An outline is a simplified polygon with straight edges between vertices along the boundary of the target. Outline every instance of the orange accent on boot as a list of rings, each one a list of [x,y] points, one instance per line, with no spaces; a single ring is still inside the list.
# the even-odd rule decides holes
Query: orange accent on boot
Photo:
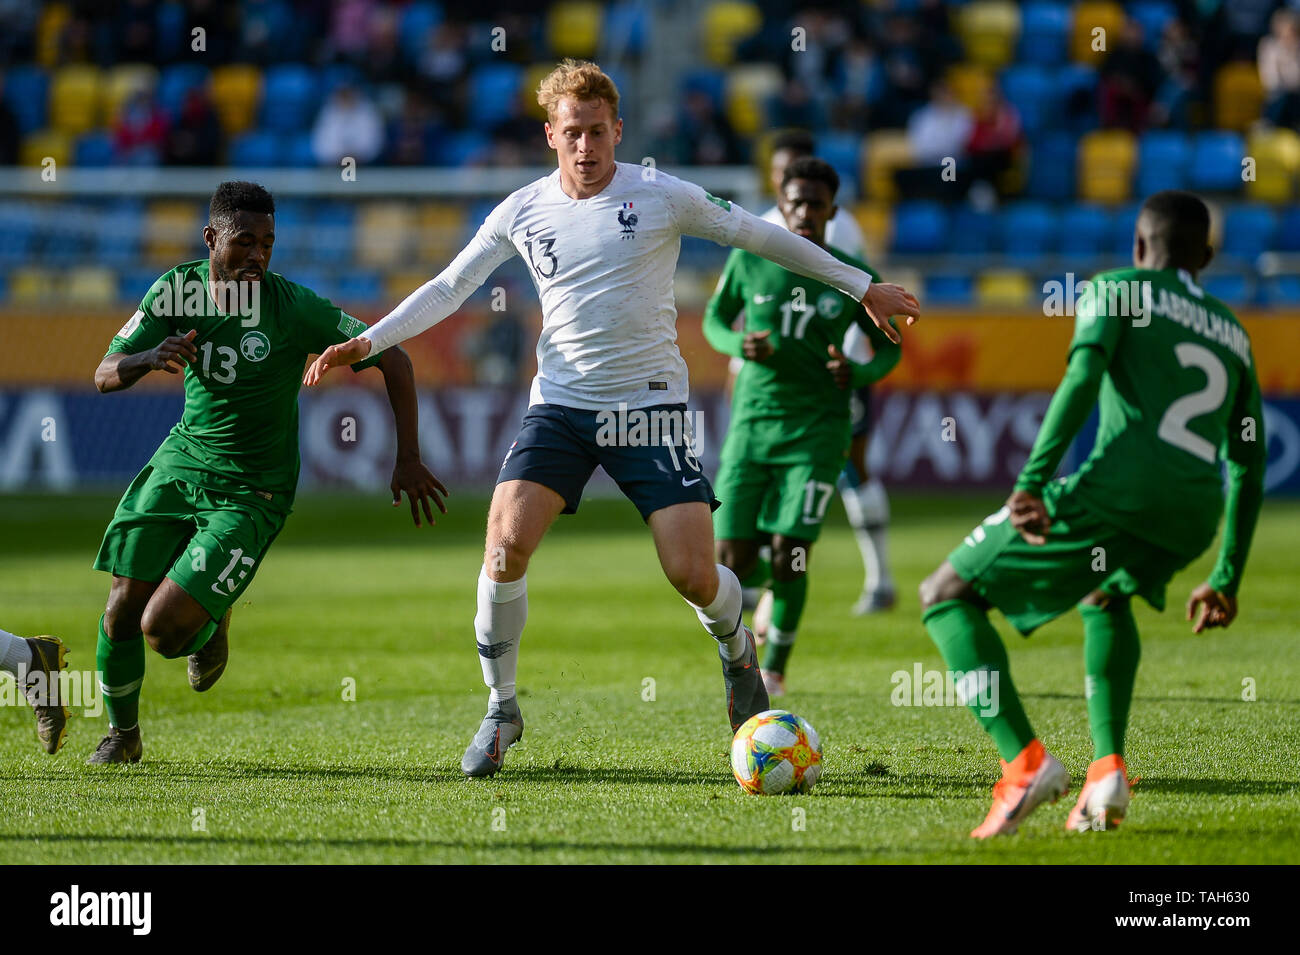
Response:
[[[1019,785],[1030,778],[1040,767],[1046,755],[1045,747],[1036,737],[1023,748],[1021,752],[1009,763],[1003,761],[1003,772],[1004,778]]]
[[[1095,760],[1091,763],[1087,772],[1086,784],[1091,784],[1099,781],[1117,770],[1123,773],[1127,781],[1126,766],[1122,757],[1117,754],[1112,754]]]

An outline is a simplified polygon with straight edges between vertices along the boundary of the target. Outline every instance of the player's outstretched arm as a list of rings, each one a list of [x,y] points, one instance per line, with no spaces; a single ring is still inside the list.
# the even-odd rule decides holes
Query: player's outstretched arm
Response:
[[[393,507],[399,506],[403,491],[407,494],[414,523],[418,528],[421,524],[420,508],[431,526],[436,524],[430,502],[445,514],[447,510],[442,498],[449,495],[447,489],[424,464],[420,457],[418,437],[418,409],[412,364],[404,349],[396,347],[384,351],[377,365],[384,376],[388,398],[394,414],[397,440],[397,457],[390,486],[393,496]]]
[[[173,374],[180,374],[186,365],[197,359],[197,351],[193,344],[197,331],[193,329],[183,336],[169,336],[154,348],[133,354],[122,352],[112,352],[105,357],[95,371],[94,381],[99,393],[107,393],[128,388],[150,371],[161,370]]]

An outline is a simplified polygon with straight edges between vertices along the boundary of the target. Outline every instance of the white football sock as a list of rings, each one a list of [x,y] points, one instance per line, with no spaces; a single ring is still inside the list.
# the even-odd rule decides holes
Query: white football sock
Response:
[[[740,659],[748,649],[741,622],[741,609],[742,597],[740,583],[734,572],[718,563],[719,588],[713,602],[706,607],[694,606],[698,616],[705,628],[719,643],[722,653],[730,663]]]
[[[0,671],[9,672],[17,678],[19,665],[23,666],[25,671],[29,670],[33,662],[32,652],[25,638],[20,637],[0,629]]]
[[[503,582],[492,581],[484,568],[480,570],[477,592],[477,611],[474,621],[477,646],[485,684],[490,688],[490,703],[499,703],[515,698],[518,647],[527,614],[526,575],[515,581]]]
[[[889,510],[888,499],[882,482],[875,477],[855,488],[845,488],[842,493],[845,508],[862,556],[865,570],[864,592],[893,591],[894,583],[889,567],[887,554]]]

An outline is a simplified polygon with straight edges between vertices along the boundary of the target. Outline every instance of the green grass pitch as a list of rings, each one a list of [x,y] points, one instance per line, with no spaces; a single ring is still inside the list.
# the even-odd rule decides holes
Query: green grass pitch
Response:
[[[986,813],[998,763],[992,746],[964,708],[892,706],[892,672],[942,665],[918,621],[915,585],[997,502],[993,497],[895,495],[892,553],[902,601],[890,614],[855,620],[847,612],[860,584],[860,560],[838,507],[812,559],[811,599],[790,671],[786,707],[806,717],[823,735],[825,774],[806,797],[747,797],[731,778],[719,666],[713,645],[658,570],[649,535],[627,502],[591,500],[552,530],[529,571],[530,620],[522,643],[520,686],[527,733],[494,781],[462,780],[458,760],[486,705],[471,626],[486,501],[458,495],[437,528],[416,530],[378,495],[303,498],[233,618],[231,665],[219,684],[204,696],[188,689],[183,662],[150,656],[142,704],[145,763],[97,770],[84,765],[106,722],[74,714],[66,747],[54,758],[39,751],[29,710],[0,706],[0,860],[13,863],[749,862],[1080,863],[1293,862],[1300,853],[1295,815],[1300,784],[1300,659],[1295,652],[1300,501],[1269,501],[1264,510],[1235,625],[1197,637],[1181,619],[1186,592],[1209,570],[1209,555],[1175,580],[1170,612],[1136,611],[1144,643],[1128,746],[1129,772],[1140,777],[1128,821],[1115,834],[1067,834],[1061,826],[1091,755],[1083,697],[1079,622],[1072,613],[1023,641],[995,614],[1035,728],[1076,779],[1070,798],[1036,812],[1015,837],[977,845],[966,834]],[[71,647],[70,668],[93,670],[95,629],[109,581],[89,566],[115,499],[105,495],[0,497],[0,625],[17,633],[59,633]],[[1243,700],[1244,681],[1254,681],[1255,701]]]

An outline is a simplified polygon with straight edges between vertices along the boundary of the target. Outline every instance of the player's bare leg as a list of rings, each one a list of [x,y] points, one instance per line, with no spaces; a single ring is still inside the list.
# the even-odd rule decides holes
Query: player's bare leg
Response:
[[[733,732],[751,716],[769,708],[768,695],[763,685],[752,635],[742,622],[740,582],[733,571],[714,560],[713,525],[709,505],[696,501],[667,506],[651,513],[648,520],[662,567],[668,580],[695,609],[702,624],[718,643],[723,670],[728,716]]]
[[[527,614],[526,572],[529,561],[550,526],[565,506],[563,497],[551,489],[532,481],[512,480],[497,484],[489,510],[484,559],[478,582],[478,605],[474,622],[477,647],[486,685],[490,688],[489,710],[464,754],[460,768],[470,777],[491,776],[501,769],[507,748],[523,736],[523,723],[516,697],[518,647]]]
[[[59,673],[66,665],[66,648],[58,637],[46,635],[24,638],[0,629],[0,670],[13,675],[20,690],[35,712],[38,738],[45,752],[52,754],[57,752],[66,738],[66,726],[69,710],[61,703]]]

